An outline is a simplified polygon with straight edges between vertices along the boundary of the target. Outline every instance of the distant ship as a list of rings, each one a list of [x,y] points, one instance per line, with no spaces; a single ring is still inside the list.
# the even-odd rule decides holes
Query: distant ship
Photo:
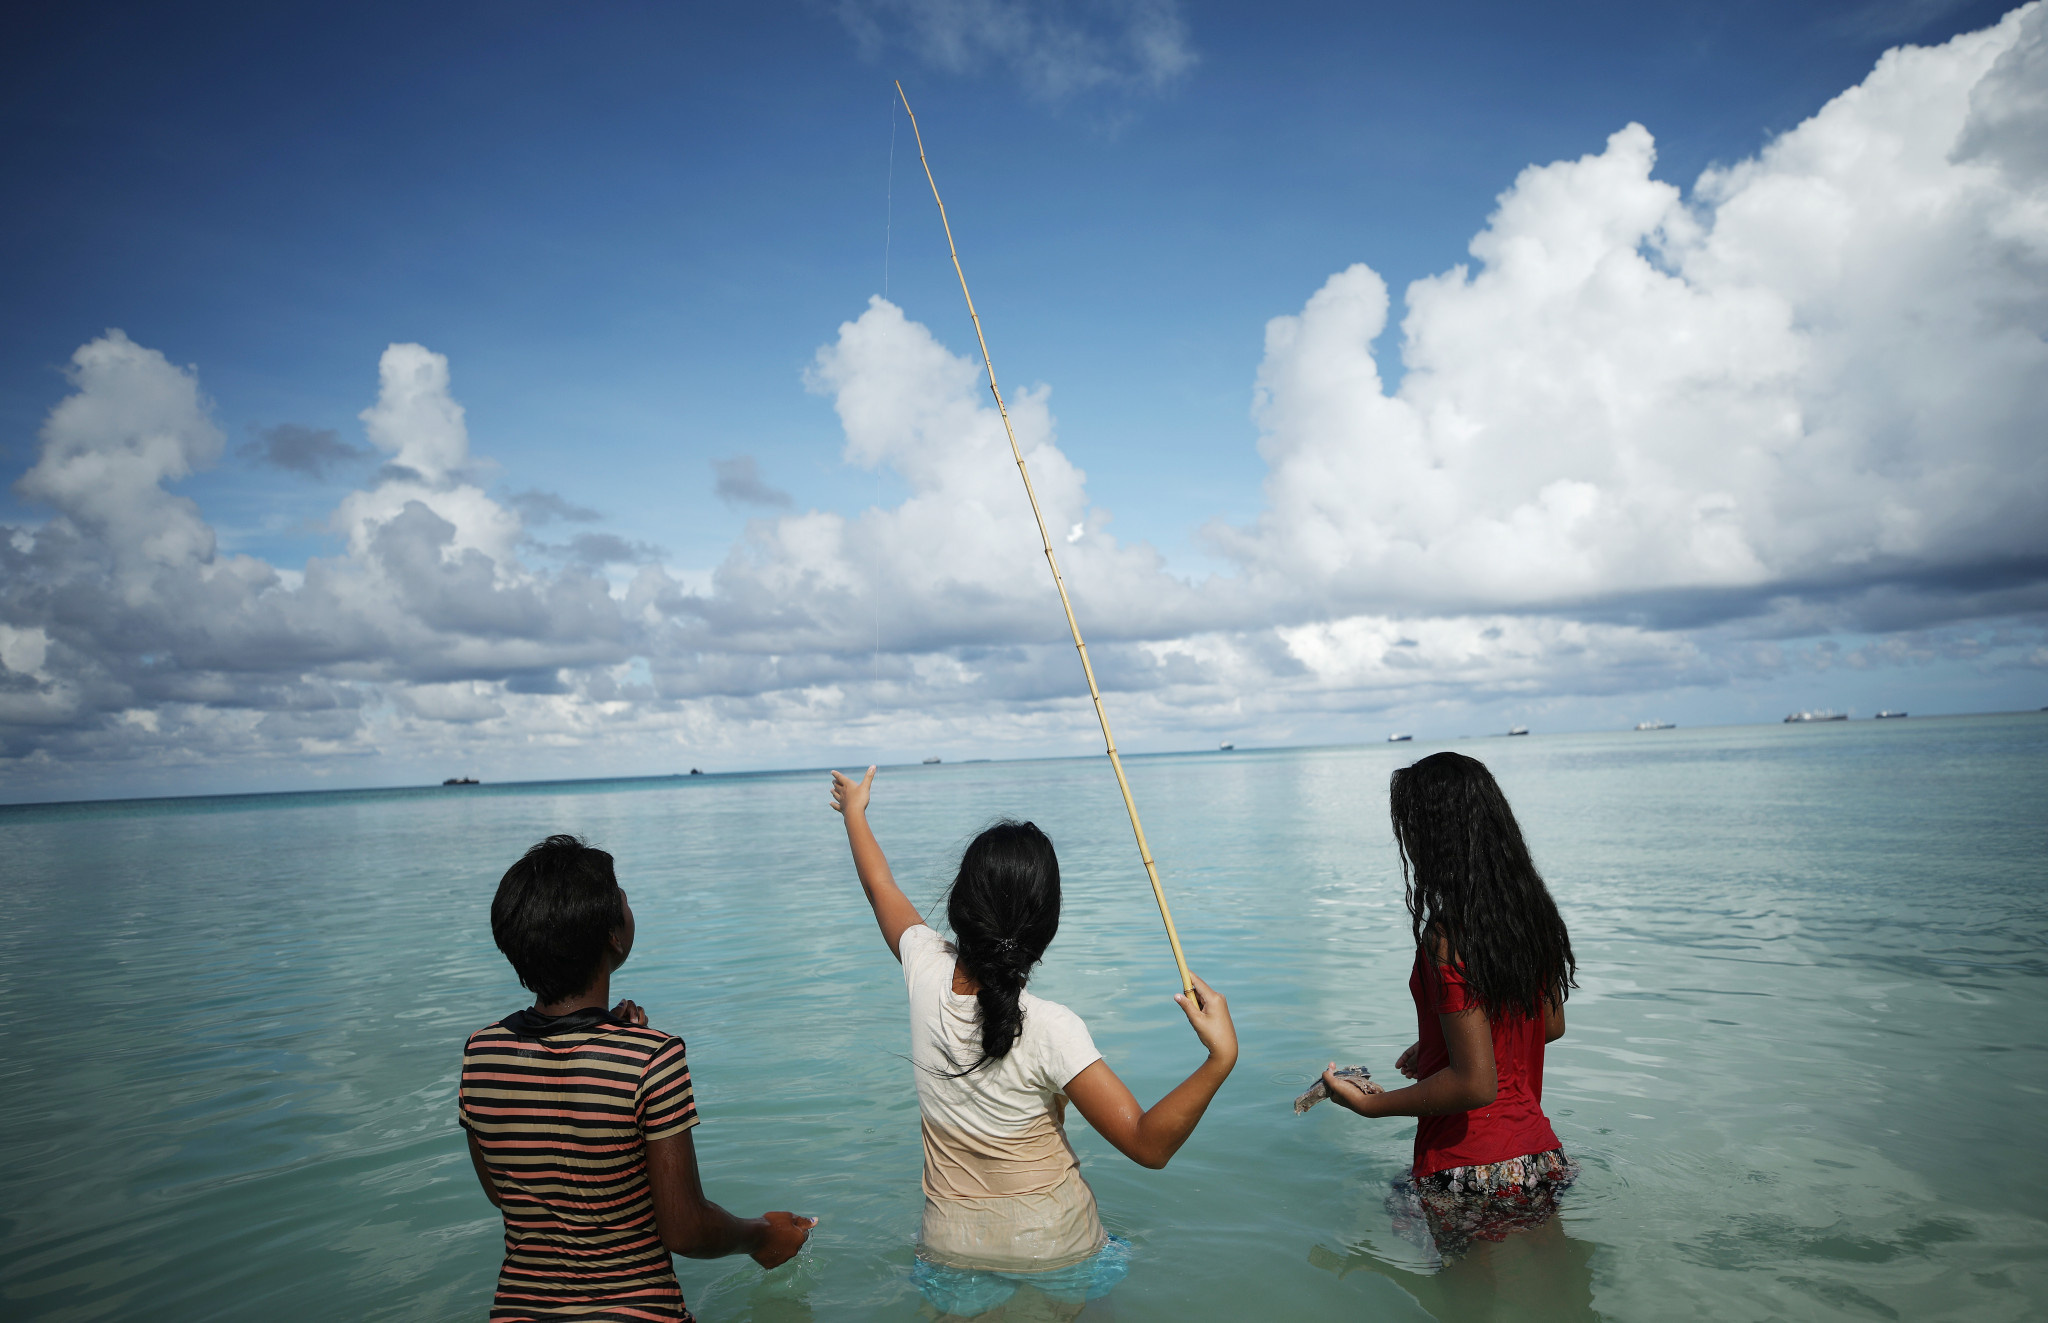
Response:
[[[1232,751],[1235,747],[1234,743],[1229,741],[1220,742],[1219,751]]]
[[[1897,719],[1906,718],[1909,714],[1905,711],[1897,711],[1886,709],[1875,714],[1876,719]]]
[[[1671,729],[1675,728],[1675,723],[1666,722],[1661,720],[1653,719],[1637,723],[1634,729],[1638,731],[1650,731]]]
[[[462,777],[444,779],[442,786],[460,786],[477,785],[481,783],[473,778]]]
[[[1847,714],[1834,712],[1830,709],[1820,709],[1818,710],[1804,710],[1787,715],[1784,719],[1784,723],[1805,723],[1839,721],[1847,721]]]
[[[1392,733],[1387,736],[1386,741],[1390,743],[1399,742],[1408,742],[1413,740],[1412,734],[1404,733]]]
[[[699,769],[694,767],[690,770],[689,775],[694,776],[700,776],[705,774]]]
[[[1512,726],[1507,734],[1511,737],[1516,736],[1525,736],[1529,734],[1529,729],[1525,726]]]
[[[943,761],[940,757],[935,756],[922,759],[924,765],[930,765],[939,764]]]

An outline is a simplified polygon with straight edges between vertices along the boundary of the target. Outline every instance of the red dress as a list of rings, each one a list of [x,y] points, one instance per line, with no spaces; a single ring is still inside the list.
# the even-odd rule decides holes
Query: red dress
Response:
[[[1451,1168],[1489,1164],[1561,1148],[1560,1142],[1541,1108],[1545,1037],[1542,1019],[1516,1015],[1490,1019],[1497,1080],[1495,1101],[1470,1111],[1418,1118],[1412,1174],[1416,1179]],[[1449,1056],[1438,1016],[1478,1005],[1457,967],[1426,962],[1419,951],[1408,984],[1418,1012],[1418,1080],[1449,1066]]]

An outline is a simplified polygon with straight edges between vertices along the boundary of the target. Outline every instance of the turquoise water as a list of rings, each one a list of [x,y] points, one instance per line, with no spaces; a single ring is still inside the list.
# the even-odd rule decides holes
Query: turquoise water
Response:
[[[1552,1230],[1447,1273],[1393,1231],[1383,1196],[1408,1157],[1412,1123],[1364,1121],[1326,1106],[1296,1118],[1289,1102],[1327,1059],[1367,1061],[1384,1078],[1415,1024],[1404,986],[1410,953],[1385,808],[1386,774],[1431,744],[1144,758],[1129,764],[1193,966],[1232,997],[1244,1056],[1198,1133],[1164,1173],[1137,1169],[1074,1120],[1074,1138],[1110,1229],[1136,1242],[1131,1275],[1110,1299],[1117,1320],[1386,1318],[2020,1319],[2048,1313],[2048,715],[1462,741],[1501,777],[1573,930],[1582,982],[1549,1063],[1545,1103],[1585,1175]],[[790,1207],[825,1219],[802,1259],[769,1276],[744,1260],[677,1263],[686,1294],[705,1321],[917,1318],[909,1271],[920,1203],[918,1130],[899,977],[860,900],[822,773],[0,809],[0,1072],[0,1316],[11,1319],[480,1319],[498,1263],[497,1219],[475,1186],[453,1118],[460,1041],[525,1001],[488,937],[487,900],[502,868],[543,833],[574,830],[615,852],[640,921],[639,949],[615,987],[688,1039],[704,1120],[697,1142],[710,1194],[740,1213]],[[1033,817],[1061,848],[1069,908],[1036,988],[1081,1012],[1112,1065],[1150,1102],[1196,1064],[1199,1051],[1171,999],[1175,976],[1107,767],[1096,759],[885,770],[872,816],[914,900],[938,895],[960,844],[998,813]]]

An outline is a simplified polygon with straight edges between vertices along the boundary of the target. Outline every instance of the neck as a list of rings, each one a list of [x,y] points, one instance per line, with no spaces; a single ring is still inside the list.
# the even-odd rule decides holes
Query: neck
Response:
[[[542,1004],[537,1002],[534,1009],[540,1014],[548,1016],[559,1016],[590,1007],[607,1008],[611,1003],[609,993],[610,967],[603,967],[590,986],[581,993],[564,1000]]]

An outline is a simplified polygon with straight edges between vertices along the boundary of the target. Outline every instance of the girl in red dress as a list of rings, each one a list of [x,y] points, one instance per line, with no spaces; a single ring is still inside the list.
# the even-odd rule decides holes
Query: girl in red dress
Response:
[[[1443,1258],[1454,1259],[1478,1240],[1499,1241],[1510,1232],[1538,1225],[1555,1213],[1555,1196],[1578,1175],[1541,1108],[1544,1048],[1565,1032],[1564,1006],[1576,969],[1566,927],[1529,854],[1511,809],[1490,772],[1476,759],[1444,751],[1393,773],[1391,811],[1417,952],[1408,986],[1417,1008],[1418,1039],[1395,1063],[1414,1084],[1393,1091],[1324,1073],[1331,1100],[1365,1117],[1418,1117],[1413,1167],[1396,1198],[1421,1212]]]

